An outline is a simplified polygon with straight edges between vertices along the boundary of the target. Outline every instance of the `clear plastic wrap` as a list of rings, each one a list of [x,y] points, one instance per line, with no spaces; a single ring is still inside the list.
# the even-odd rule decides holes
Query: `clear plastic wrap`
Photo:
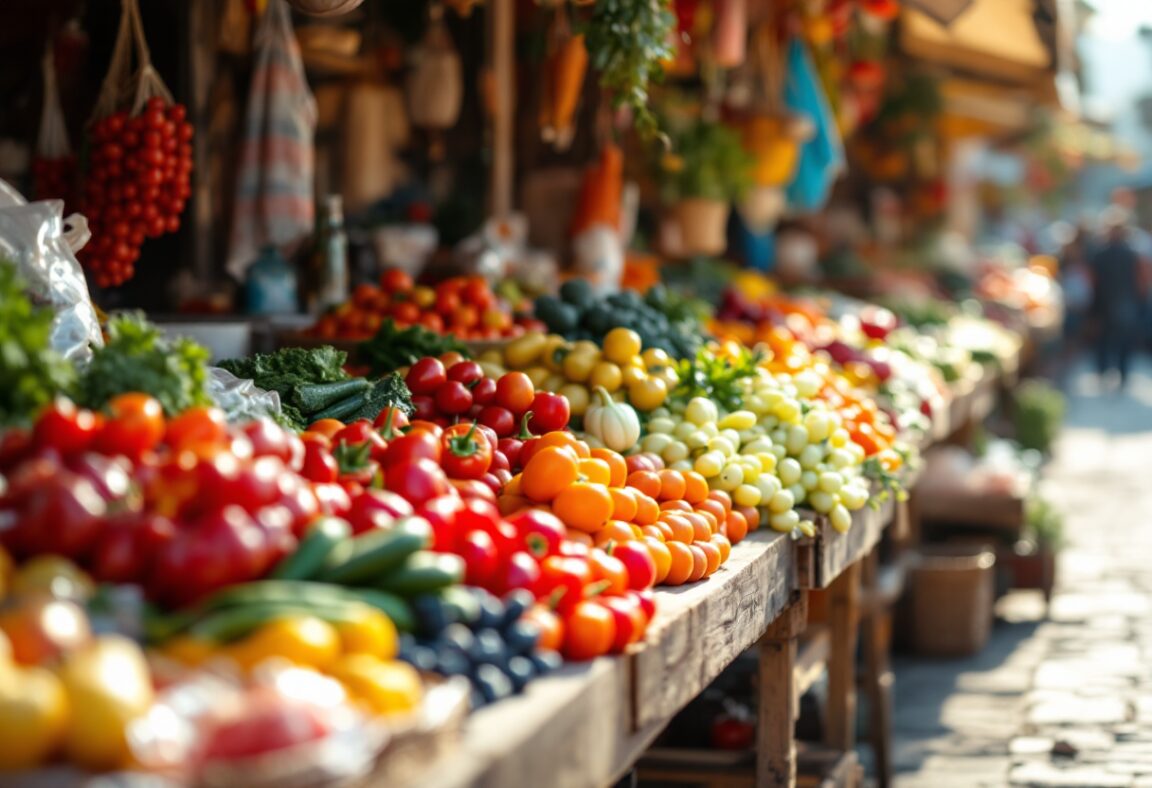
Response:
[[[29,287],[29,295],[38,303],[50,305],[56,313],[51,338],[52,347],[74,363],[84,363],[90,358],[92,345],[103,345],[96,313],[91,302],[86,281],[74,253],[89,239],[85,219],[76,214],[64,219],[62,200],[52,200],[29,203],[10,185],[0,179],[0,258],[12,259]]]
[[[268,391],[258,388],[252,380],[239,378],[219,367],[209,367],[208,393],[225,414],[229,422],[241,422],[265,416],[274,418],[282,412],[278,392]]]

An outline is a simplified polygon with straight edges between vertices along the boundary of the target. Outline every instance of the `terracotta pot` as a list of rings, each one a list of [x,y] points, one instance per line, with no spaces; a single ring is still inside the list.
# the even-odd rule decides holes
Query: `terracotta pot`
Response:
[[[713,255],[722,253],[727,245],[727,223],[730,207],[728,203],[720,200],[700,198],[688,198],[680,201],[671,207],[672,217],[679,230],[679,252],[685,256],[702,255]]]
[[[309,15],[319,17],[325,17],[341,15],[350,12],[362,4],[363,0],[288,0],[289,4],[296,10]]]

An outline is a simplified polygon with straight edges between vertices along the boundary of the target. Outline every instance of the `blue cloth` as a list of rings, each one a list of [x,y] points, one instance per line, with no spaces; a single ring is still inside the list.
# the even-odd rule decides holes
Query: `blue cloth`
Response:
[[[795,177],[786,190],[792,211],[811,212],[821,209],[828,199],[832,185],[845,163],[844,150],[835,117],[813,64],[804,45],[800,40],[794,38],[789,41],[787,56],[787,77],[783,97],[785,105],[795,113],[807,116],[815,124],[815,135],[801,146]]]

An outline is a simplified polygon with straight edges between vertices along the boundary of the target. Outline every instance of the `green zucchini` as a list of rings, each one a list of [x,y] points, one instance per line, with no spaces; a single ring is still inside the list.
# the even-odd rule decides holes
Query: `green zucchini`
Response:
[[[366,399],[366,393],[361,391],[338,401],[332,405],[309,416],[309,421],[313,423],[322,419],[335,419],[343,421],[362,407]]]
[[[373,531],[360,535],[353,540],[351,553],[344,561],[324,568],[317,577],[322,581],[347,585],[367,584],[387,575],[399,567],[414,553],[428,546],[431,542],[431,528],[425,519],[409,517],[400,519],[391,529]]]
[[[296,405],[305,413],[315,413],[320,412],[341,401],[358,394],[362,394],[371,387],[371,382],[364,378],[353,378],[348,380],[325,383],[303,384],[295,386]]]
[[[232,607],[241,607],[269,603],[292,603],[304,606],[348,603],[350,598],[344,588],[326,583],[303,580],[276,579],[249,582],[229,587],[217,592],[198,605],[198,609],[201,615]]]
[[[293,553],[287,556],[271,571],[270,578],[305,580],[317,576],[333,555],[351,549],[351,528],[345,520],[333,517],[324,517],[315,522]]]
[[[318,605],[299,602],[264,602],[227,608],[213,613],[199,620],[188,629],[188,633],[194,637],[221,642],[237,640],[275,619],[292,616],[313,616],[332,623],[355,622],[363,612],[364,603],[346,599],[340,603]]]
[[[402,567],[380,579],[376,584],[379,588],[407,597],[419,594],[435,592],[462,583],[465,571],[464,560],[458,555],[421,551],[412,555]]]

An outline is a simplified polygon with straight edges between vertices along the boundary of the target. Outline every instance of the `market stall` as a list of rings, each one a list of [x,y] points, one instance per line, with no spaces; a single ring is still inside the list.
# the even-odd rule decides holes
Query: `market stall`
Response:
[[[178,785],[326,784],[604,787],[635,771],[642,783],[859,785],[857,695],[867,704],[878,779],[890,780],[887,656],[907,568],[934,511],[961,512],[966,500],[920,491],[926,460],[945,443],[972,445],[994,413],[1009,415],[1007,390],[1060,300],[1049,270],[988,255],[965,276],[896,264],[914,251],[877,206],[874,226],[838,271],[822,212],[854,178],[898,179],[881,145],[915,110],[917,89],[889,76],[894,2],[818,3],[790,9],[763,2],[430,3],[397,10],[372,2],[205,2],[183,6],[189,69],[174,93],[156,65],[173,33],[148,28],[150,7],[124,0],[103,84],[83,125],[62,110],[51,47],[43,62],[45,120],[30,194],[0,189],[0,376],[15,383],[0,395],[0,741],[0,776],[18,781],[116,771]],[[160,303],[154,242],[165,236],[181,248],[167,269],[179,317],[117,310]],[[701,699],[726,693],[731,726],[707,748],[677,730],[717,722],[696,712]],[[801,697],[825,685],[817,734],[802,732]],[[927,145],[911,167],[936,178],[942,149]],[[734,670],[752,664],[750,693],[719,689]],[[1027,412],[1034,433],[1053,424],[1039,397]],[[67,127],[80,127],[86,156],[72,157]],[[933,141],[931,124],[913,125],[912,138]],[[118,665],[132,688],[101,677]]]

